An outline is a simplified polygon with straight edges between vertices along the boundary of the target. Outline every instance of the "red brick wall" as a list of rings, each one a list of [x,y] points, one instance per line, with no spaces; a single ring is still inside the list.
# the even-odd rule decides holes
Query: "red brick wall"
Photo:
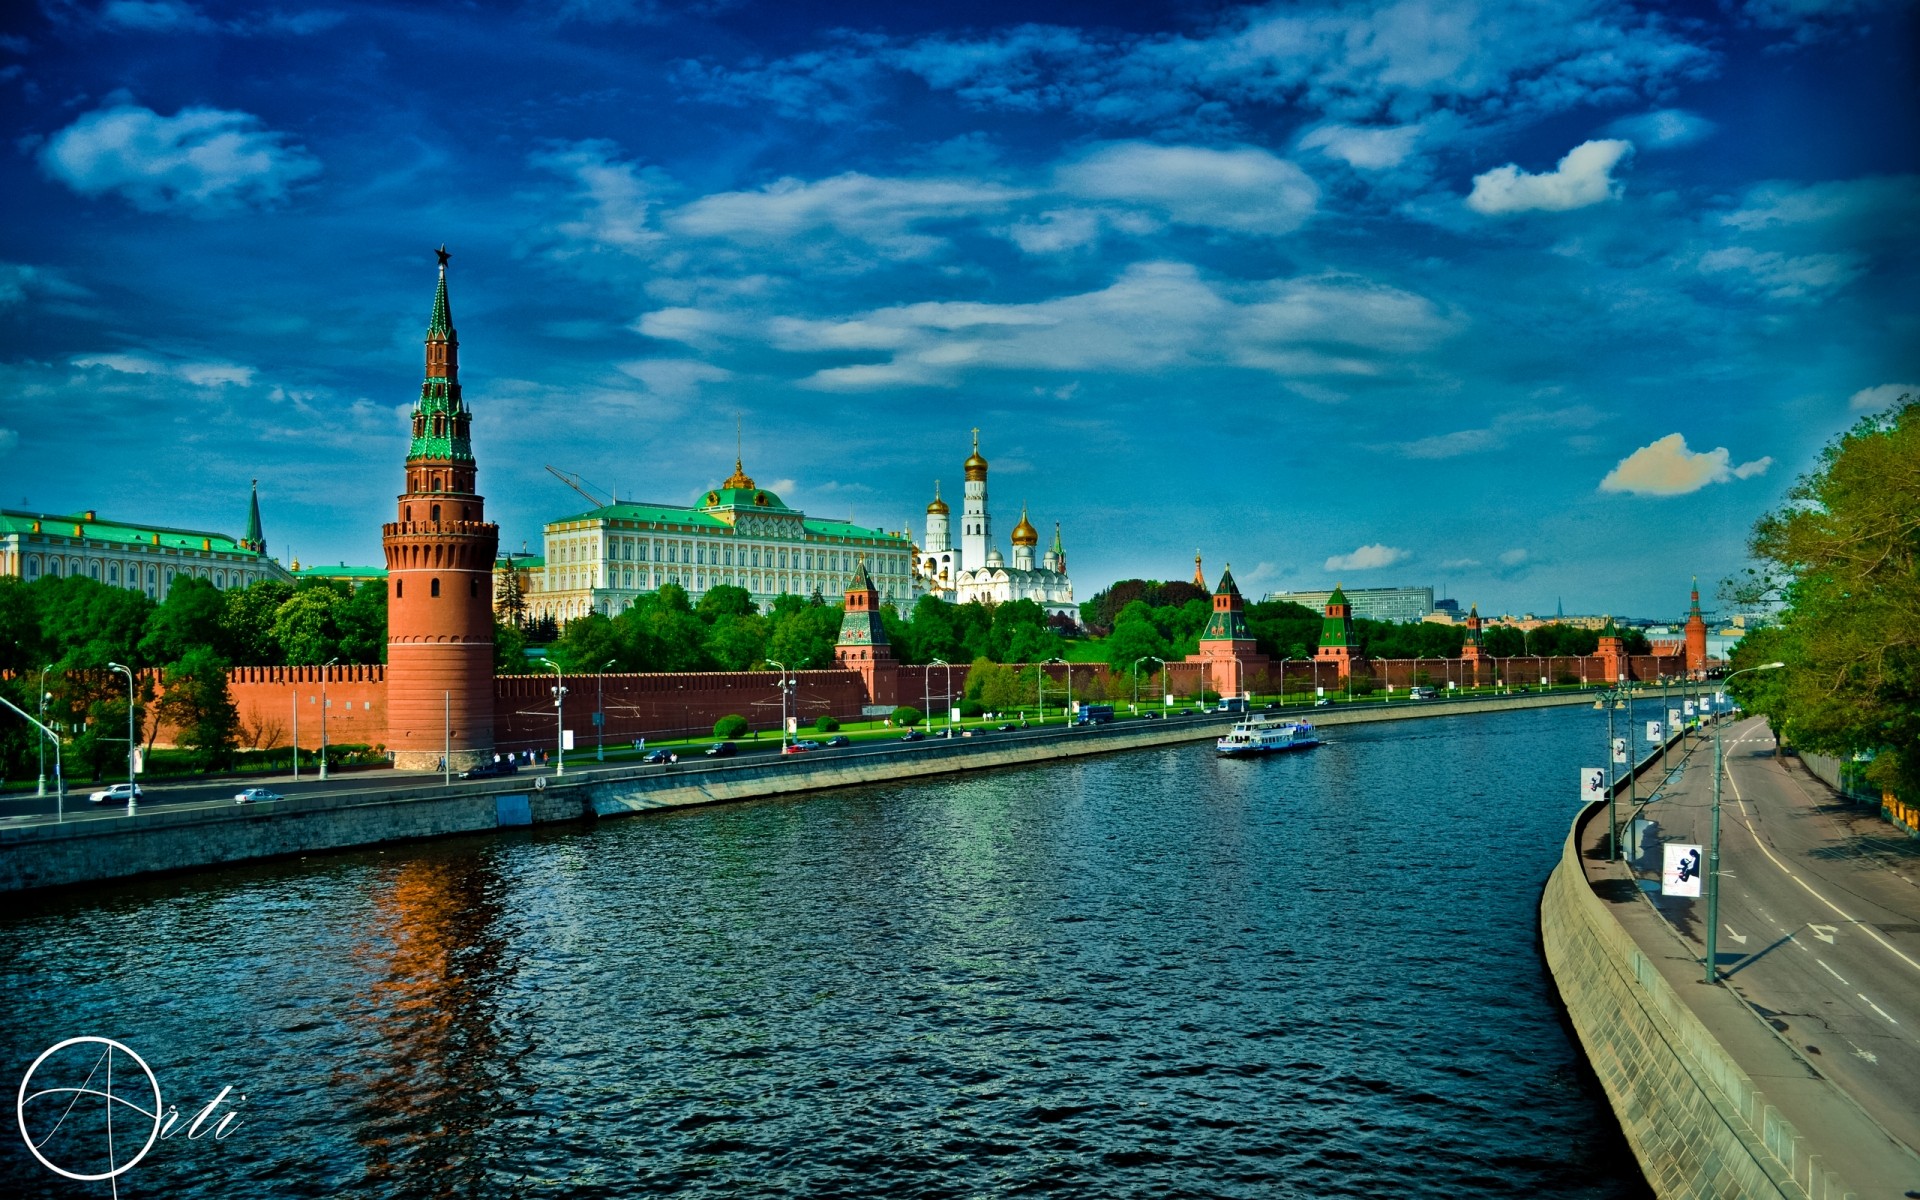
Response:
[[[243,748],[271,749],[292,744],[297,708],[298,742],[304,748],[317,749],[321,743],[321,702],[323,682],[326,703],[325,738],[331,745],[356,744],[384,747],[389,736],[384,665],[338,665],[331,667],[248,667],[231,669],[228,676],[229,691],[238,710],[242,732],[240,743]],[[162,745],[171,731],[161,730]]]
[[[599,703],[606,715],[605,740],[610,745],[626,744],[635,738],[708,734],[719,717],[733,713],[745,717],[756,730],[777,731],[782,711],[777,672],[732,672],[724,673],[565,675],[564,725],[573,730],[577,749],[596,744],[592,714]],[[494,738],[498,749],[550,749],[555,745],[556,722],[551,691],[556,679],[551,671],[541,676],[507,676],[496,679]],[[803,726],[824,714],[844,719],[859,716],[867,700],[859,675],[849,670],[800,671],[791,703]]]

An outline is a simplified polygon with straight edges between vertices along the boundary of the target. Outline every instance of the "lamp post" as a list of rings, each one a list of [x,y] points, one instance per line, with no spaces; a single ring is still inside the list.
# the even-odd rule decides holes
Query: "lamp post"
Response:
[[[786,754],[788,746],[788,725],[787,716],[788,694],[788,666],[777,660],[768,660],[769,665],[780,667],[781,675],[777,687],[781,697],[781,719],[780,723],[781,739],[781,753]]]
[[[1533,658],[1540,664],[1538,669],[1540,674],[1540,680],[1544,692],[1549,686],[1547,661],[1541,655],[1529,655]]]
[[[1286,702],[1287,678],[1287,665],[1292,661],[1290,655],[1282,658],[1279,681],[1279,700],[1283,707]]]
[[[57,805],[57,821],[64,821],[64,782],[61,764],[61,748],[58,736],[51,728],[8,701],[4,696],[0,696],[0,702],[36,727],[40,733],[53,742],[56,758],[55,776]]]
[[[1705,949],[1705,982],[1711,984],[1717,982],[1717,931],[1718,927],[1721,802],[1721,779],[1724,768],[1723,749],[1719,725],[1716,721],[1714,729],[1714,770],[1711,836],[1707,877],[1707,925]],[[1723,687],[1735,676],[1746,673],[1784,668],[1784,662],[1777,661],[1733,672],[1721,681]]]
[[[339,661],[336,656],[323,665],[321,679],[321,700],[322,746],[319,769],[319,778],[323,781],[328,780],[328,746],[327,721],[329,702],[326,693],[326,686],[329,669]]]
[[[1139,667],[1145,661],[1153,660],[1160,663],[1164,669],[1166,665],[1165,660],[1153,655],[1146,655],[1136,658],[1134,676],[1134,691],[1135,695],[1134,708],[1137,714],[1139,695]]]
[[[118,663],[109,662],[109,668],[126,676],[129,687],[128,712],[127,764],[129,788],[128,805],[128,816],[134,816],[137,809],[137,783],[135,777],[135,752],[136,748],[135,729],[135,681],[131,669]]]
[[[568,689],[563,685],[564,674],[560,666],[549,659],[538,660],[544,665],[554,670],[556,674],[556,682],[551,689],[556,713],[556,776],[564,776],[564,699]]]
[[[950,738],[953,728],[953,698],[951,688],[951,665],[944,660],[936,658],[926,664],[929,677],[931,665],[941,665],[945,671],[945,682],[948,734]]]
[[[596,710],[595,715],[596,737],[596,761],[604,762],[604,708],[603,704],[604,690],[603,680],[606,668],[611,666],[616,660],[610,659],[600,667],[596,675]]]
[[[38,699],[38,724],[44,729],[46,706],[51,697],[45,688],[45,678],[51,668],[50,664],[41,670],[39,678]],[[38,747],[39,768],[36,797],[45,797],[45,766],[44,761],[45,747],[42,743]]]

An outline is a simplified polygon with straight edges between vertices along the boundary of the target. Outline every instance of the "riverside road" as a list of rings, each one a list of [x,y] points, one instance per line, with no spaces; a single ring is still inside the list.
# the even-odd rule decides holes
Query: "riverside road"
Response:
[[[1900,836],[1867,807],[1843,801],[1791,760],[1783,760],[1763,719],[1732,721],[1722,732],[1727,771],[1723,784],[1721,926],[1716,952],[1728,984],[1767,1019],[1800,1054],[1854,1098],[1884,1129],[1911,1148],[1920,1146],[1920,842]],[[1643,880],[1658,879],[1662,841],[1707,844],[1710,836],[1713,748],[1710,736],[1694,740],[1643,817],[1651,822],[1633,865]],[[1676,930],[1703,952],[1705,901],[1652,895],[1655,904]]]

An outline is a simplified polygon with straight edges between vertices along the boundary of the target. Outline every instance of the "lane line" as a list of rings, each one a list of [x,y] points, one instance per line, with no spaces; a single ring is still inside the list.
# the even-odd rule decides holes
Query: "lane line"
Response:
[[[1746,805],[1729,762],[1726,766],[1727,779],[1741,806],[1738,811],[1756,846],[1771,862],[1809,894],[1919,973],[1920,963],[1900,951],[1867,924],[1853,917],[1813,888],[1771,852],[1754,827],[1746,809]]]
[[[1843,977],[1822,959],[1815,960],[1836,979],[1846,986],[1850,986],[1850,982]]]
[[[1883,1010],[1862,994],[1857,993],[1858,997],[1876,1012],[1891,1023],[1898,1025],[1898,1021],[1893,1018]]]

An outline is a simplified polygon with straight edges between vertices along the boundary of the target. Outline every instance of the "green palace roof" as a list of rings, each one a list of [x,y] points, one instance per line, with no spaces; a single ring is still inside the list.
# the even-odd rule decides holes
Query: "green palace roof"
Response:
[[[382,580],[388,578],[388,568],[375,566],[350,566],[343,563],[336,565],[304,566],[292,573],[296,579],[318,578],[323,579],[349,579]]]
[[[763,489],[715,489],[702,496],[719,496],[723,502],[704,508],[627,503],[614,504],[560,518],[548,523],[548,527],[579,522],[614,521],[687,527],[702,531],[732,531],[732,523],[710,509],[728,508],[727,497],[746,496],[750,499],[732,501],[732,507],[800,515]],[[805,533],[819,537],[906,540],[890,532],[846,522],[802,517]],[[753,504],[752,498],[756,493],[766,495],[772,502],[766,505]]]
[[[238,540],[221,533],[89,519],[86,514],[74,515],[43,514],[11,510],[0,510],[0,534],[34,535],[37,522],[41,536],[84,538],[91,541],[158,546],[171,549],[204,551],[264,557],[263,553],[242,546]]]

